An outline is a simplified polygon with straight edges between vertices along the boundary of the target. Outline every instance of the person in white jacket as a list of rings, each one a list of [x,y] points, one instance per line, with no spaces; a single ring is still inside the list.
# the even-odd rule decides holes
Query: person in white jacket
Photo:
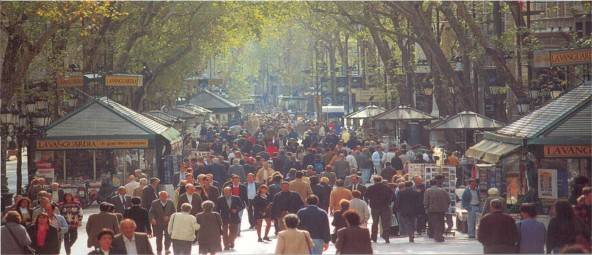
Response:
[[[168,225],[168,232],[171,237],[172,241],[174,255],[179,254],[187,255],[191,254],[191,250],[192,244],[196,238],[196,233],[199,229],[199,225],[196,220],[195,216],[190,214],[192,207],[189,203],[183,203],[181,206],[181,211],[173,214],[170,219]]]
[[[367,225],[368,221],[370,217],[370,213],[368,204],[363,200],[361,198],[361,192],[357,190],[352,191],[352,193],[353,198],[350,201],[350,206],[349,208],[359,214],[360,218],[360,226],[365,228]]]

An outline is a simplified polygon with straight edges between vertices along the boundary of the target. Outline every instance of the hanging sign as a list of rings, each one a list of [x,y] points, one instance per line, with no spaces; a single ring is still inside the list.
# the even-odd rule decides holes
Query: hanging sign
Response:
[[[588,144],[589,145],[544,145],[544,156],[547,157],[583,157],[587,158],[592,157],[592,145]]]
[[[538,169],[538,196],[541,198],[554,199],[558,199],[558,190],[557,183],[558,185],[557,173],[557,169]]]
[[[550,62],[552,66],[564,65],[587,64],[592,62],[592,51],[591,47],[586,49],[578,49],[574,50],[556,51],[550,53]]]
[[[37,150],[49,150],[72,149],[107,149],[130,148],[148,148],[149,143],[147,139],[127,139],[123,140],[37,140]]]
[[[109,75],[105,76],[105,85],[109,87],[141,87],[143,83],[143,77],[144,76],[140,75],[117,74],[113,75]]]
[[[58,77],[56,80],[57,85],[61,88],[74,87],[83,87],[84,83],[83,82],[83,76],[67,76],[63,77]]]

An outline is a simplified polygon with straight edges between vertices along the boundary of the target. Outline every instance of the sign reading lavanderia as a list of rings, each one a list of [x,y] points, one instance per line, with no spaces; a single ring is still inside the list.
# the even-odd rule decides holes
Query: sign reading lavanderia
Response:
[[[51,150],[74,149],[116,149],[139,148],[148,148],[150,142],[146,139],[126,139],[122,140],[37,140],[37,150]]]

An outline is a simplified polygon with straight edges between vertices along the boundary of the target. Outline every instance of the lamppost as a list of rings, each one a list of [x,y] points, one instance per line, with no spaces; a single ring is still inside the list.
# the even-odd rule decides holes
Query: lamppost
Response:
[[[1,168],[0,177],[1,202],[1,209],[3,213],[5,208],[5,207],[11,203],[13,193],[10,193],[8,187],[7,171],[6,167],[7,153],[6,154],[8,142],[7,139],[13,131],[15,125],[17,121],[18,115],[13,107],[7,105],[3,105],[0,110],[0,121],[1,143],[0,147],[2,160]]]

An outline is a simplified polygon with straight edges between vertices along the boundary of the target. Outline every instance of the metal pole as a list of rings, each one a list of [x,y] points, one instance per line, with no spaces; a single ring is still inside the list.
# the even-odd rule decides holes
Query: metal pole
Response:
[[[93,180],[97,181],[95,180],[97,179],[96,177],[96,150],[93,150]]]
[[[66,150],[64,150],[63,153],[63,180],[65,181],[67,177],[66,172],[67,172],[66,167],[67,167],[66,164],[67,160],[66,162]]]

